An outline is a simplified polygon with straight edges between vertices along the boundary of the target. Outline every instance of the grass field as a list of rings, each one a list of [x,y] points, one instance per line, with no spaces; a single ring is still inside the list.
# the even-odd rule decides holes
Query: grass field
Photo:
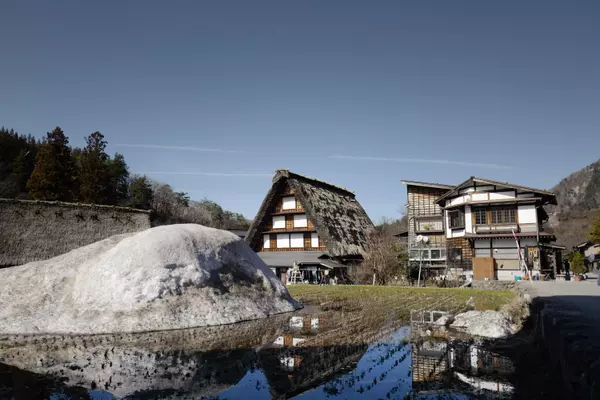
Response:
[[[292,285],[287,287],[294,298],[308,305],[319,305],[323,307],[333,307],[342,309],[359,307],[364,308],[393,309],[391,310],[432,309],[459,312],[470,308],[496,310],[509,303],[516,297],[515,293],[508,291],[492,291],[452,288],[415,288],[384,286],[329,286],[307,285]]]

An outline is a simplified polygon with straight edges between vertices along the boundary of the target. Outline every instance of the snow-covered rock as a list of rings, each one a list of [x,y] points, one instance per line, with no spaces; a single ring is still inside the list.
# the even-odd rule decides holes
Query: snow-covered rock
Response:
[[[291,311],[299,307],[282,283],[251,249],[237,236],[229,232],[192,224],[155,227],[138,233],[114,236],[48,260],[0,270],[0,333],[75,333],[79,334],[150,331],[225,324],[265,317],[274,314]]]
[[[509,318],[504,313],[488,310],[483,311],[470,311],[456,315],[453,322],[449,327],[457,330],[462,331],[471,335],[492,338],[496,338],[505,337],[516,332],[516,328]]]

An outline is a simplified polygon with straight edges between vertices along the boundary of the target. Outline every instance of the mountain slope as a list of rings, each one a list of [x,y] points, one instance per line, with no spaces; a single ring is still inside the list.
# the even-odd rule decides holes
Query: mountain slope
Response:
[[[550,217],[549,224],[557,237],[557,242],[570,248],[579,243],[583,242],[591,224],[600,212],[600,159],[598,161],[568,176],[552,189],[557,198],[558,206],[548,206],[546,209]]]

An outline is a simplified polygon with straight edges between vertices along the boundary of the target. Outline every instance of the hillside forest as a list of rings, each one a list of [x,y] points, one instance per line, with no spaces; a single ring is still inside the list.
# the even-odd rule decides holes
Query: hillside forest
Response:
[[[87,203],[130,207],[141,209],[152,210],[153,224],[158,225],[178,223],[196,223],[222,229],[248,229],[249,222],[240,214],[225,210],[218,204],[210,200],[192,201],[186,192],[176,192],[167,184],[155,181],[146,176],[131,174],[123,154],[117,153],[111,156],[106,152],[107,142],[102,134],[96,131],[85,138],[86,142],[84,148],[70,147],[68,138],[59,126],[40,140],[31,135],[23,135],[11,129],[0,128],[0,197],[9,198]]]

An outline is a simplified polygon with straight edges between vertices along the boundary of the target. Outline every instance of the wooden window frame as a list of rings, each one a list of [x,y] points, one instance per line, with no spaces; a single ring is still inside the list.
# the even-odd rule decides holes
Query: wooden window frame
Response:
[[[448,210],[448,224],[451,230],[452,229],[464,229],[465,227],[465,213],[464,209],[460,208],[452,210]],[[458,214],[457,216],[453,216],[453,214]],[[455,224],[455,219],[457,219],[457,220]]]
[[[517,215],[518,211],[517,207],[503,206],[497,206],[495,207],[490,207],[489,217],[488,221],[490,225],[513,225],[518,223]],[[493,220],[496,219],[496,221]]]

